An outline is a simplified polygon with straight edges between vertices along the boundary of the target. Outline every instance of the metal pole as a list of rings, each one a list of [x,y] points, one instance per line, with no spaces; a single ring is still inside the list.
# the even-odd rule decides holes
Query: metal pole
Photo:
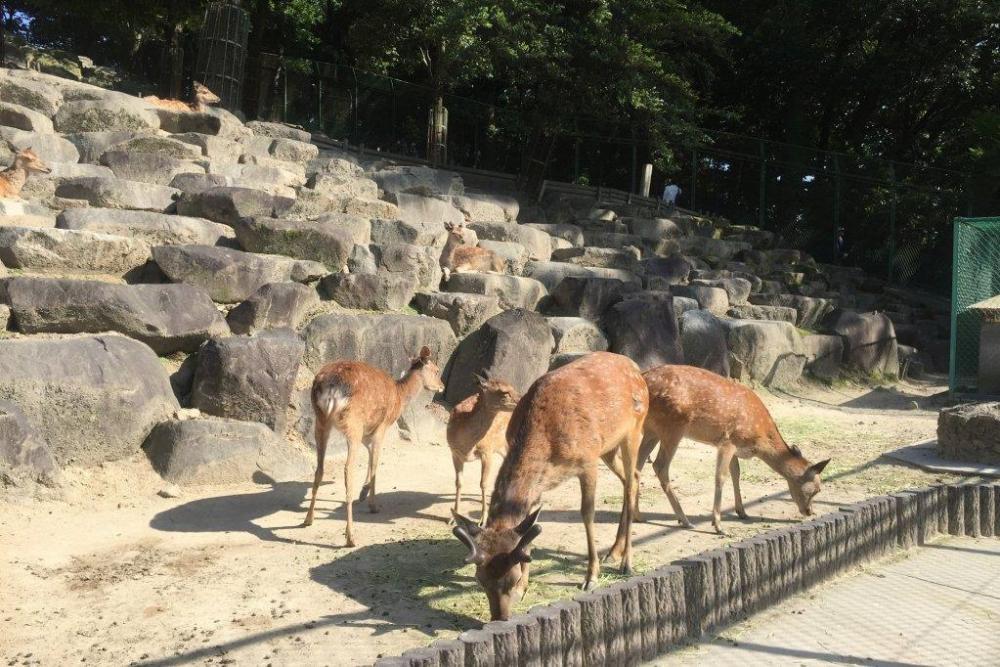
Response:
[[[891,286],[893,278],[893,273],[896,251],[896,206],[897,202],[896,179],[894,162],[889,161],[890,187],[890,210],[889,225],[890,229],[889,248],[889,257],[887,283]]]
[[[953,249],[951,305],[950,349],[949,360],[949,389],[953,394],[956,390],[957,368],[957,337],[958,291],[958,277],[956,269],[958,265],[960,250],[959,246],[961,218],[956,218],[953,222]]]
[[[697,172],[698,156],[697,148],[693,148],[692,153],[691,178],[691,185],[690,208],[696,211]]]
[[[766,157],[767,157],[765,144],[762,139],[759,143],[760,166],[759,175],[758,226],[764,230],[766,223],[766,192],[767,176]]]

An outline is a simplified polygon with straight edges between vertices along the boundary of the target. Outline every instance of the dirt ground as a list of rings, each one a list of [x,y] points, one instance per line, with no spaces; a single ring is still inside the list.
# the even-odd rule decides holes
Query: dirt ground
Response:
[[[453,472],[446,446],[397,444],[384,452],[379,477],[381,512],[372,516],[362,503],[355,507],[357,548],[344,549],[343,473],[339,461],[330,466],[313,527],[301,528],[308,482],[185,491],[179,499],[157,497],[164,484],[141,458],[87,470],[67,470],[67,489],[62,500],[6,498],[0,505],[0,665],[133,664],[359,665],[477,626],[488,614],[486,602],[463,559],[465,552],[445,524],[453,491]],[[889,389],[805,386],[788,393],[763,395],[786,437],[814,461],[832,457],[816,507],[821,513],[864,497],[946,478],[879,459],[882,452],[933,436],[936,424],[935,385],[902,384]],[[678,528],[650,467],[643,471],[641,499],[647,522],[634,526],[635,566],[640,573],[680,557],[799,519],[783,480],[758,461],[743,462],[743,490],[752,521],[740,522],[731,511],[731,486],[724,495],[728,538],[713,534],[710,519],[714,450],[688,441],[681,446],[671,472],[684,507],[696,526],[692,531]],[[544,498],[543,530],[534,550],[533,581],[518,610],[576,593],[583,578],[585,550],[577,483],[571,480]],[[611,546],[622,496],[620,483],[604,469],[600,476],[597,536],[601,548]],[[478,465],[466,466],[464,511],[477,516]],[[606,567],[603,578],[614,580],[617,572]]]

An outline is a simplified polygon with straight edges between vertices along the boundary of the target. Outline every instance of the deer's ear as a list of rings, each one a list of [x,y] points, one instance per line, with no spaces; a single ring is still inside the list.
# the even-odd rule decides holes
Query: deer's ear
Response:
[[[532,562],[532,558],[529,554],[519,549],[517,549],[510,554],[510,560],[512,564],[528,563]]]
[[[542,508],[541,504],[534,512],[529,513],[527,517],[519,524],[514,529],[517,534],[523,536],[527,534],[535,525]]]
[[[421,349],[419,355],[420,360],[427,361],[431,356],[431,351],[429,347],[425,345]]]
[[[811,478],[816,476],[823,471],[830,461],[830,459],[826,459],[810,466],[806,469],[805,476],[807,478]]]

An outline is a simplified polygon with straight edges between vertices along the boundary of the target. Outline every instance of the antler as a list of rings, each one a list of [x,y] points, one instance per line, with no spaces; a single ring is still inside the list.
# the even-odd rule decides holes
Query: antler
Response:
[[[460,526],[455,526],[451,532],[471,551],[465,560],[465,563],[480,563],[482,559],[482,555],[473,539],[465,529]]]

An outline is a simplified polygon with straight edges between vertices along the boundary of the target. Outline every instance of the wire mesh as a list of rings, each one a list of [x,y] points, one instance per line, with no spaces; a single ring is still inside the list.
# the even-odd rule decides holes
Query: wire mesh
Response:
[[[954,223],[953,238],[952,315],[949,385],[952,392],[975,393],[981,389],[980,344],[986,310],[974,306],[1000,294],[1000,217],[989,218],[957,218]]]
[[[242,90],[245,71],[246,47],[250,29],[249,14],[242,8],[229,0],[213,2],[207,6],[199,43],[196,77],[220,98],[222,106],[231,110],[239,109],[242,101]]]

